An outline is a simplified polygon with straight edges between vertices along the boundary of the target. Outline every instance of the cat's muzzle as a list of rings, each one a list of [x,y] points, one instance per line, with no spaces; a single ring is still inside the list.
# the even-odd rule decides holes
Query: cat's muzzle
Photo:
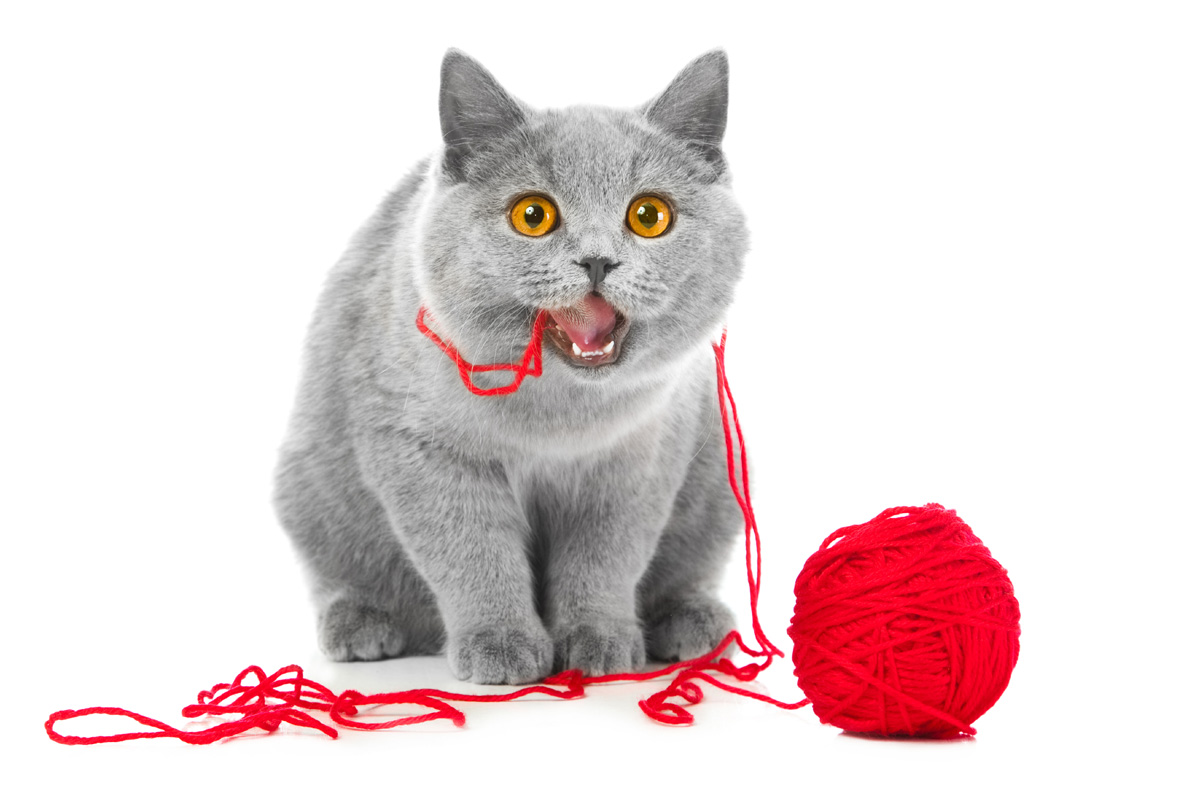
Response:
[[[595,367],[613,363],[619,358],[622,340],[629,326],[628,319],[614,308],[598,293],[592,292],[573,306],[549,310],[551,319],[545,329],[546,334],[555,347],[565,356],[569,363],[589,367]]]

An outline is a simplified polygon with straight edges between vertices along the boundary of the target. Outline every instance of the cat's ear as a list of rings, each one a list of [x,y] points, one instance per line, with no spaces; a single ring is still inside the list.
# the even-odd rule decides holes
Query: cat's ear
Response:
[[[489,72],[476,61],[459,50],[449,49],[442,61],[440,97],[440,118],[445,150],[444,170],[456,180],[463,179],[465,163],[475,154],[522,123],[526,118],[527,110],[521,103],[506,92]]]
[[[642,112],[650,122],[688,143],[710,161],[721,164],[721,138],[725,136],[725,120],[730,101],[730,60],[726,59],[725,50],[711,50],[681,70],[663,93],[642,107]]]
[[[655,125],[690,144],[707,159],[718,164],[723,161],[720,148],[726,125],[728,101],[728,60],[724,51],[717,49],[704,54],[687,65],[661,94],[642,107],[643,114]]]

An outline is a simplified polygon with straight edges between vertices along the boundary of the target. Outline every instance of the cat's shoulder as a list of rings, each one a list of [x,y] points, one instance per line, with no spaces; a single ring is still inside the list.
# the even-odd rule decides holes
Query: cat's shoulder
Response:
[[[416,164],[383,199],[371,216],[356,233],[352,241],[351,249],[358,251],[369,260],[392,247],[402,229],[410,226],[417,214],[421,193],[428,186],[431,159],[427,157]]]

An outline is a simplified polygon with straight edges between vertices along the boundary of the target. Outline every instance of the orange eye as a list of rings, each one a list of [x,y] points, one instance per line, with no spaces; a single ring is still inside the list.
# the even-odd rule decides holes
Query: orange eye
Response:
[[[628,209],[627,216],[627,224],[634,233],[642,237],[651,238],[658,237],[667,231],[672,221],[672,214],[669,204],[662,198],[652,195],[646,195],[635,199]]]
[[[510,212],[510,220],[515,230],[524,235],[535,237],[543,236],[555,228],[557,223],[557,209],[551,201],[539,195],[528,195],[518,200],[513,206]]]

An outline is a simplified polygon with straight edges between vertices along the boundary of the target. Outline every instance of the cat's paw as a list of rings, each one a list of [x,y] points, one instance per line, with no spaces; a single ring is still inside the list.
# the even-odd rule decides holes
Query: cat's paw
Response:
[[[458,679],[483,684],[526,684],[538,681],[550,673],[552,662],[553,646],[549,635],[539,627],[498,626],[462,633],[451,637],[448,649],[448,657],[452,674]]]
[[[600,618],[558,627],[554,633],[555,670],[580,669],[587,677],[640,670],[645,664],[646,650],[642,631],[636,620],[629,620]]]
[[[390,615],[379,609],[345,600],[336,600],[321,613],[319,621],[318,644],[323,653],[333,661],[368,661],[395,657],[401,655],[405,648],[405,638],[403,633]]]
[[[648,652],[656,660],[671,662],[690,659],[703,655],[717,646],[725,636],[735,628],[734,616],[725,605],[713,598],[697,596],[677,600],[659,607],[647,626],[646,640]]]

